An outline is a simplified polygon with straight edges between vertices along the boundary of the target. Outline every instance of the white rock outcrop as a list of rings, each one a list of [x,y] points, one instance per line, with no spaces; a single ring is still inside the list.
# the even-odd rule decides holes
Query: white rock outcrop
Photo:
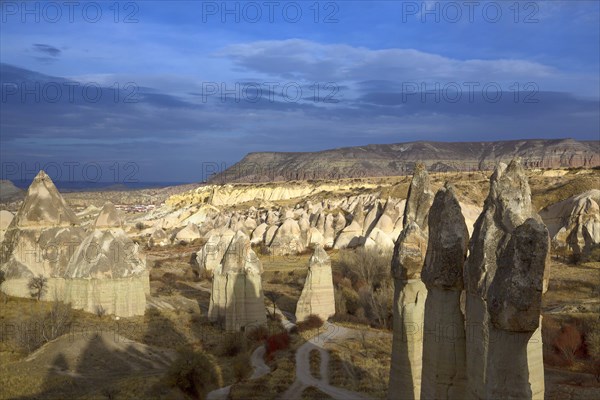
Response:
[[[250,239],[242,232],[237,232],[226,252],[220,265],[214,272],[208,316],[212,321],[220,321],[225,329],[229,331],[245,331],[266,324],[266,312],[261,278],[262,270],[262,264],[250,246]]]
[[[302,321],[309,315],[313,314],[318,316],[324,321],[335,314],[335,301],[330,258],[325,251],[322,246],[316,246],[314,252],[309,261],[308,272],[303,289],[296,307],[296,311],[295,315],[297,321]]]

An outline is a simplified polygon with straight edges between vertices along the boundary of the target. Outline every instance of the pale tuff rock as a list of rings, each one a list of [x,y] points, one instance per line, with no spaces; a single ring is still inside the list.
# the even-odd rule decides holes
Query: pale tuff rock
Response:
[[[302,240],[302,234],[298,222],[291,218],[287,218],[276,232],[269,246],[272,253],[280,255],[296,254],[304,250],[305,246]]]
[[[445,188],[440,189],[437,193],[429,213],[429,237],[425,262],[422,273],[422,279],[428,290],[425,306],[421,399],[464,399],[466,384],[466,341],[463,315],[460,309],[460,297],[463,286],[463,268],[466,258],[469,235],[459,204],[452,187],[447,184]]]
[[[118,211],[112,203],[108,202],[104,204],[102,209],[98,215],[95,221],[94,226],[98,228],[122,227],[123,223],[120,215]]]
[[[202,204],[199,209],[189,216],[182,220],[182,224],[186,225],[190,223],[197,224],[195,225],[200,225],[219,214],[220,210],[214,206]]]
[[[319,230],[313,227],[311,227],[309,231],[308,239],[309,237],[308,243],[309,247],[320,246],[325,246],[325,241],[323,236]]]
[[[254,230],[251,235],[251,244],[258,244],[262,243],[265,239],[265,234],[269,226],[265,223],[261,223],[261,224],[257,226]]]
[[[324,321],[335,314],[335,303],[333,282],[332,278],[331,261],[322,246],[316,246],[313,254],[310,259],[309,263],[308,272],[304,286],[296,308],[296,321],[303,321],[307,316],[313,314],[318,316]]]
[[[221,229],[210,236],[207,242],[200,251],[197,252],[196,256],[196,260],[199,267],[199,273],[206,271],[210,273],[219,268],[222,260],[236,233],[228,229]]]
[[[389,235],[394,231],[394,223],[391,218],[387,215],[383,213],[377,222],[376,225],[374,229],[377,229]]]
[[[466,318],[472,337],[467,342],[467,374],[469,378],[467,396],[478,399],[497,398],[523,398],[544,399],[544,383],[540,326],[540,310],[542,293],[547,285],[545,265],[548,257],[548,233],[540,218],[531,207],[530,190],[522,166],[518,160],[513,160],[508,167],[503,164],[499,165],[490,180],[490,192],[484,206],[483,212],[476,223],[464,274],[467,294],[466,299]]]
[[[408,226],[405,227],[395,243],[394,254],[392,261],[392,274],[394,278],[402,280],[415,279],[420,279],[427,248],[428,238],[426,233],[422,231],[415,222],[411,222]]]
[[[576,254],[587,254],[600,245],[600,190],[593,189],[552,205],[540,211],[540,215],[547,226],[555,249],[565,248]]]
[[[403,224],[404,228],[396,241],[392,261],[392,273],[395,283],[392,358],[388,395],[391,399],[396,397],[398,393],[403,393],[403,397],[407,399],[420,399],[423,349],[423,338],[424,312],[427,295],[426,287],[420,278],[427,247],[427,220],[433,197],[429,187],[429,178],[426,170],[422,164],[417,164],[410,186],[404,211]]]
[[[62,300],[63,278],[67,265],[75,249],[81,242],[85,235],[84,230],[78,226],[78,219],[66,203],[50,179],[44,172],[40,171],[28,189],[27,194],[19,210],[12,220],[5,233],[5,237],[1,244],[0,255],[0,268],[5,272],[7,281],[2,285],[2,291],[10,295],[21,297],[30,297],[30,292],[27,286],[28,280],[34,276],[41,275],[49,279],[49,289],[45,294],[45,298]]]
[[[385,253],[393,251],[394,247],[394,243],[390,236],[384,232],[377,228],[373,228],[365,241],[364,247],[374,249],[381,253]]]
[[[342,213],[338,212],[334,218],[333,223],[334,235],[337,236],[346,226],[346,219]]]
[[[465,222],[469,233],[469,237],[471,237],[473,233],[475,223],[480,214],[482,213],[483,209],[479,206],[474,205],[470,204],[460,203],[461,212],[464,217]]]
[[[0,241],[1,243],[4,238],[4,236],[5,232],[12,221],[14,217],[14,215],[10,212],[6,210],[0,210]]]
[[[225,329],[230,331],[247,330],[266,323],[266,313],[261,281],[262,265],[255,253],[251,250],[249,238],[242,232],[237,232],[230,244],[225,254],[221,265],[214,273],[208,316],[211,320],[223,322]]]
[[[304,214],[303,213],[298,221],[299,229],[300,227],[301,239],[300,237],[302,245],[305,247],[309,245],[310,236],[310,230],[311,226],[310,225],[309,218]]]
[[[149,294],[149,277],[144,258],[138,253],[138,246],[130,240],[121,228],[113,228],[104,230],[96,229],[90,233],[76,250],[71,259],[65,273],[64,301],[74,308],[94,313],[101,309],[107,313],[123,317],[127,317],[144,314],[146,306],[146,294]]]
[[[352,223],[342,230],[335,241],[333,248],[336,249],[351,248],[359,246],[362,242],[362,227],[357,221],[353,221]]]
[[[165,246],[169,244],[170,244],[169,236],[165,230],[158,226],[153,229],[149,241],[150,246]]]
[[[27,194],[14,220],[15,226],[21,228],[25,228],[69,226],[79,225],[79,221],[76,215],[69,207],[58,191],[50,178],[44,171],[40,171],[34,179],[27,192]]]
[[[197,225],[191,223],[187,223],[189,224],[175,235],[175,241],[191,242],[202,237]]]
[[[280,226],[276,225],[272,225],[274,226],[269,226],[265,233],[265,235],[264,240],[266,245],[268,246],[272,243],[276,233]]]
[[[336,234],[334,224],[334,219],[333,215],[329,214],[324,218],[323,235],[324,246],[327,248],[331,248],[334,243]]]
[[[371,209],[367,214],[364,221],[363,226],[363,236],[367,237],[378,221],[381,215],[382,211],[381,206],[379,200],[377,200]]]

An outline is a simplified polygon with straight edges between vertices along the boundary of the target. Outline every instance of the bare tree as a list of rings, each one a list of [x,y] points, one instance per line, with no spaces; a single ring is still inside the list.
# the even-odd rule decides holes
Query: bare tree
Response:
[[[70,305],[62,303],[56,300],[55,300],[50,311],[45,316],[42,326],[42,335],[45,341],[48,342],[57,338],[68,331],[72,318],[72,311]]]
[[[390,276],[390,269],[392,255],[391,252],[381,252],[371,249],[360,248],[354,251],[350,250],[346,250],[340,253],[340,261],[344,275],[353,275],[357,278],[362,280],[371,288],[376,289],[381,283],[385,279]]]
[[[28,287],[30,291],[30,296],[36,298],[38,302],[47,290],[48,282],[47,278],[40,274],[36,277],[31,278],[28,283]]]
[[[275,316],[276,311],[276,307],[277,307],[276,303],[279,299],[280,298],[284,296],[274,291],[266,291],[265,294],[266,297],[272,302],[273,306],[273,311],[272,315]]]
[[[4,271],[0,270],[0,287],[6,280],[6,276]],[[7,295],[2,292],[4,304],[8,303],[7,302]]]

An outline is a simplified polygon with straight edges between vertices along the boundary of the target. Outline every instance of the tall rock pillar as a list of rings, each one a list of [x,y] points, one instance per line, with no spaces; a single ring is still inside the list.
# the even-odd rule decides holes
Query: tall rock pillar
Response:
[[[430,210],[428,222],[429,237],[425,262],[422,273],[422,280],[425,284],[428,292],[425,307],[421,399],[441,400],[452,399],[461,400],[465,399],[466,379],[466,344],[463,312],[460,308],[460,299],[463,288],[463,269],[466,258],[469,236],[466,224],[452,186],[447,185],[438,191]]]
[[[434,197],[429,187],[429,178],[424,164],[418,164],[415,169],[409,190],[408,197],[404,213],[404,228],[396,241],[392,263],[392,274],[395,282],[392,356],[388,394],[389,399],[420,399],[424,314],[427,291],[421,279],[421,272],[425,258],[427,243],[427,222],[429,210]]]

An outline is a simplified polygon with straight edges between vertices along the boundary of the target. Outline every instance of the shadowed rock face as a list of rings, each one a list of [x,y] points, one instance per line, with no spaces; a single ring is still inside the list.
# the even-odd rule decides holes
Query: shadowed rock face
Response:
[[[427,219],[434,196],[430,189],[430,179],[424,164],[418,163],[415,168],[415,171],[410,185],[404,214],[403,225],[406,226],[412,222],[416,223],[422,230],[427,230]]]
[[[490,182],[490,191],[484,206],[484,210],[476,222],[470,246],[470,254],[465,271],[465,282],[467,291],[475,293],[485,298],[497,269],[497,257],[501,252],[497,249],[506,247],[507,235],[512,234],[514,230],[528,219],[532,218],[541,223],[541,218],[533,210],[531,204],[531,192],[523,169],[519,160],[514,160],[507,166],[501,163],[492,176]]]
[[[548,258],[549,236],[546,228],[531,207],[529,186],[519,160],[514,160],[507,166],[500,164],[491,178],[489,194],[482,213],[476,222],[464,273],[466,288],[466,314],[467,326],[471,327],[472,340],[467,341],[466,351],[467,357],[468,395],[477,399],[496,398],[544,398],[544,373],[540,324],[541,300],[547,281],[545,266]]]
[[[469,234],[458,200],[451,185],[447,185],[438,191],[429,213],[429,238],[425,263],[421,277],[427,288],[427,297],[425,307],[423,347],[423,360],[421,390],[421,399],[464,399],[466,386],[466,336],[464,326],[464,317],[460,307],[460,298],[463,285],[463,267],[466,259]]]
[[[488,292],[488,309],[492,322],[497,328],[509,331],[524,332],[534,332],[538,327],[541,308],[544,274],[548,251],[548,231],[544,225],[531,218],[515,229],[504,251],[498,259],[498,269]]]
[[[446,289],[463,290],[463,268],[466,257],[469,236],[466,224],[461,212],[461,208],[452,186],[447,184],[445,188],[440,189],[437,193],[429,213],[429,238],[425,262],[422,273],[422,279],[428,288],[436,287]]]

